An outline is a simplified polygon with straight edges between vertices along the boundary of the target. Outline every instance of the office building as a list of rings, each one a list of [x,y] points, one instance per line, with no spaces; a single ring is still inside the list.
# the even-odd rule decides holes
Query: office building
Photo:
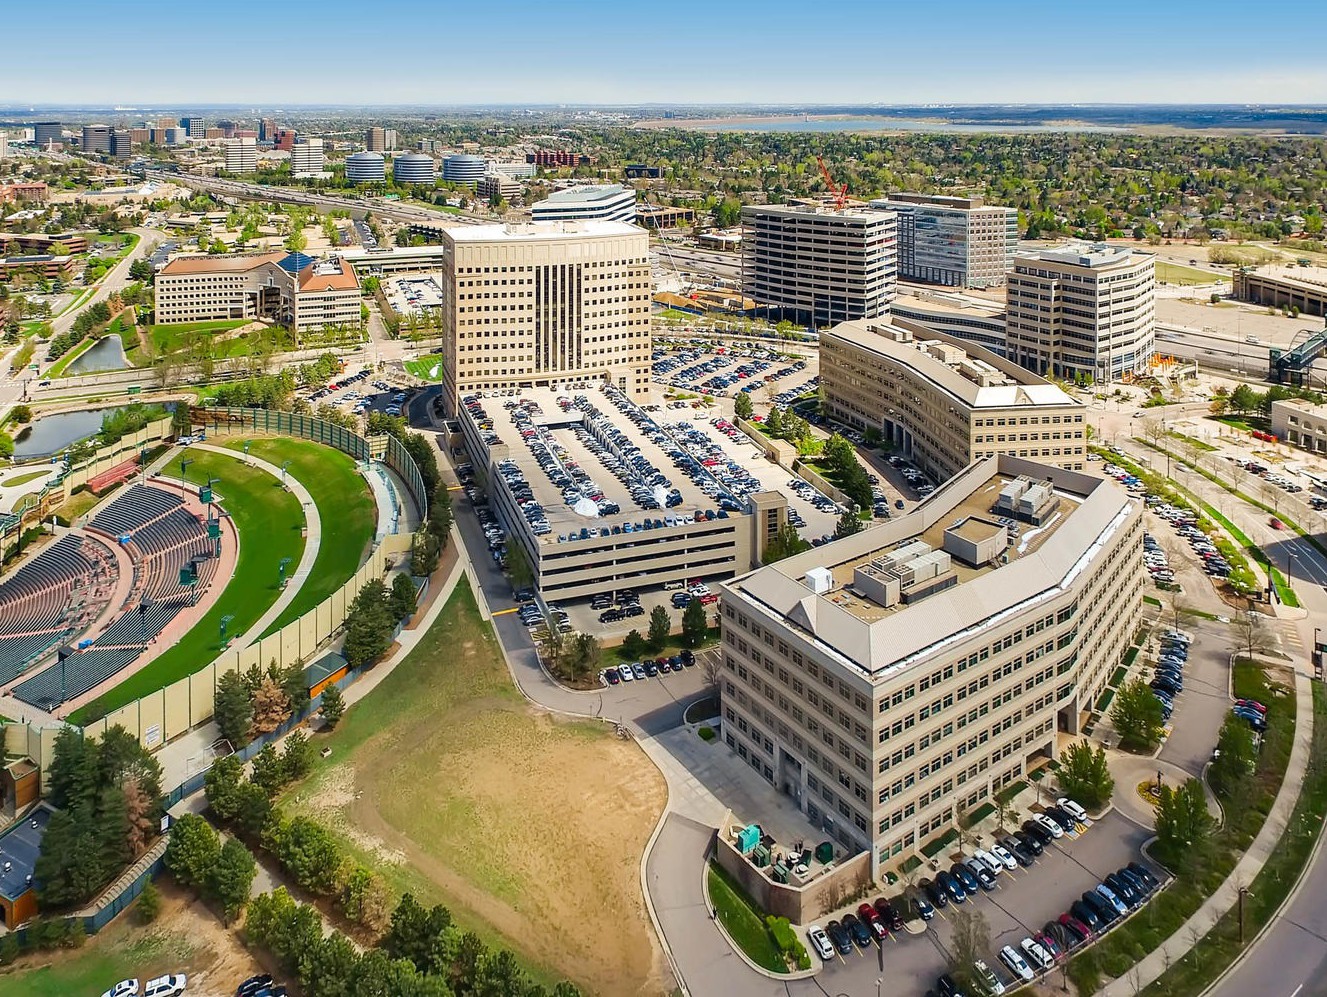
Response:
[[[872,207],[895,212],[897,216],[898,271],[900,278],[957,287],[983,288],[1003,285],[1017,249],[1018,225],[1016,209],[986,205],[982,198],[896,193],[870,203]]]
[[[277,128],[276,122],[270,118],[261,119],[258,131],[258,137],[259,141],[270,143],[275,141],[275,137]]]
[[[569,168],[592,164],[594,160],[591,156],[581,153],[559,150],[541,150],[527,154],[527,162],[540,167]]]
[[[395,151],[398,147],[398,143],[399,139],[397,130],[393,129],[384,129],[384,143],[387,151]]]
[[[216,122],[215,128],[220,130],[220,137],[225,138],[230,138],[239,137],[236,133],[238,130],[238,124],[233,121],[224,119]]]
[[[257,168],[257,149],[255,139],[228,139],[222,141],[224,152],[224,168],[226,172],[235,174],[250,173],[255,172]]]
[[[442,176],[443,180],[454,183],[476,186],[487,170],[487,164],[484,157],[470,154],[456,154],[444,158],[442,166]]]
[[[1017,257],[1008,279],[1006,336],[1008,357],[1031,371],[1063,378],[1089,377],[1098,382],[1111,382],[1126,373],[1146,372],[1155,350],[1154,255],[1122,247],[1078,244]]]
[[[210,127],[204,130],[203,138],[207,141],[218,141],[228,137],[223,129],[219,127]]]
[[[7,134],[0,132],[0,159],[7,158],[9,152],[8,143],[9,139]]]
[[[297,130],[292,128],[282,128],[277,130],[273,148],[279,151],[293,152],[294,146],[297,139]]]
[[[476,188],[476,195],[479,199],[490,202],[500,198],[509,202],[520,196],[522,189],[521,185],[517,180],[506,174],[495,170],[490,170],[481,178]]]
[[[1257,268],[1237,267],[1233,275],[1233,295],[1236,299],[1279,309],[1297,308],[1301,314],[1322,317],[1327,316],[1327,268],[1282,265]]]
[[[404,184],[418,184],[433,185],[437,179],[437,164],[431,157],[418,153],[408,153],[393,159],[393,175],[395,183]]]
[[[896,217],[893,212],[852,208],[840,211],[816,207],[749,205],[742,208],[743,238],[743,292],[772,314],[819,326],[886,314],[897,286]]]
[[[1327,454],[1327,405],[1315,404],[1303,399],[1293,398],[1271,402],[1271,432],[1285,442],[1317,454]]]
[[[157,323],[178,324],[235,319],[266,320],[291,327],[299,334],[332,326],[360,325],[360,288],[355,272],[347,260],[313,261],[299,253],[271,252],[251,255],[181,256],[171,260],[157,272]]]
[[[110,154],[111,128],[107,125],[95,125],[83,125],[82,132],[81,149],[86,154]]]
[[[292,174],[297,176],[322,173],[325,169],[324,144],[322,138],[297,139],[291,151],[291,166]]]
[[[1009,454],[1072,469],[1083,469],[1086,460],[1085,407],[1054,384],[990,352],[900,319],[845,322],[821,334],[821,384],[825,409],[835,418],[864,430],[874,429],[936,482],[948,479],[974,460],[994,454]]]
[[[130,142],[134,145],[139,146],[147,144],[150,139],[150,130],[146,127],[136,127],[129,130],[129,134]]]
[[[634,399],[648,391],[651,352],[650,313],[651,281],[647,232],[624,222],[597,222],[462,226],[443,230],[444,260],[443,352],[444,394],[449,411],[456,412],[460,396],[481,389],[549,386],[573,382],[609,382]]]
[[[115,129],[111,131],[110,144],[110,154],[115,158],[121,160],[127,160],[131,158],[133,145],[133,133],[127,129]]]
[[[0,204],[11,203],[22,201],[34,204],[43,204],[47,201],[49,194],[48,185],[44,182],[15,182],[13,183],[0,183]]]
[[[193,140],[202,140],[205,136],[207,125],[205,118],[197,116],[189,116],[181,119],[179,123],[185,130],[188,137]]]
[[[534,165],[523,162],[503,162],[493,161],[487,163],[487,168],[490,172],[495,170],[515,179],[530,179],[537,175],[537,169]]]
[[[365,136],[366,151],[381,153],[387,151],[385,131],[381,126],[373,126],[366,129]]]
[[[385,181],[385,159],[381,153],[364,151],[347,156],[345,163],[345,174],[348,182],[359,184],[364,183],[381,183]]]
[[[34,124],[34,143],[40,149],[46,149],[53,145],[61,145],[65,142],[63,126],[61,122],[55,121],[47,121]]]
[[[893,319],[902,320],[947,335],[990,351],[1001,357],[1006,357],[1006,311],[1000,304],[986,299],[948,291],[901,287],[900,292],[891,303],[890,312]]]
[[[1141,509],[1115,482],[1004,454],[973,464],[907,515],[741,576],[721,586],[723,658],[720,694],[725,744],[847,851],[870,851],[873,880],[920,853],[1007,787],[1058,756],[1061,736],[1078,735],[1127,649],[1141,612],[1144,587]]]
[[[547,198],[532,205],[533,220],[537,222],[600,220],[634,223],[636,219],[636,190],[613,184],[577,186],[554,192]]]

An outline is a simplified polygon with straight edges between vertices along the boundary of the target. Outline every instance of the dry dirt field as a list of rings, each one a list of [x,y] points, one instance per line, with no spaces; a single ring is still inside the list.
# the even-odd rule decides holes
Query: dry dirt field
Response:
[[[667,973],[644,908],[639,876],[639,858],[666,800],[662,779],[636,746],[599,724],[560,721],[530,707],[514,690],[489,628],[479,618],[464,581],[415,652],[347,715],[335,732],[320,742],[332,747],[331,756],[285,800],[291,810],[312,813],[344,834],[356,852],[374,862],[395,889],[448,905],[459,922],[496,944],[512,948],[537,979],[571,979],[590,994],[655,995],[667,992]]]

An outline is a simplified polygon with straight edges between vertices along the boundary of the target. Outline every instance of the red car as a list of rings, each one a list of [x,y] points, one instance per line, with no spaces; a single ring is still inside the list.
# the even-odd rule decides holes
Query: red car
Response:
[[[874,900],[874,907],[881,920],[890,930],[895,932],[903,930],[904,924],[903,919],[892,905],[882,897]]]
[[[870,903],[862,903],[857,910],[859,918],[867,924],[873,934],[878,940],[882,940],[888,933],[888,929]]]
[[[1246,699],[1237,699],[1235,705],[1249,708],[1254,710],[1261,714],[1266,714],[1267,710],[1266,706],[1259,701]]]
[[[719,598],[718,595],[712,593],[700,597],[700,603],[703,605],[710,605],[717,602]]]

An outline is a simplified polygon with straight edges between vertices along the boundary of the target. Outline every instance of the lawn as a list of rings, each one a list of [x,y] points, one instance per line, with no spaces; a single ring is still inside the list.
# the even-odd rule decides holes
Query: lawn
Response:
[[[426,381],[440,382],[443,378],[443,359],[440,355],[432,354],[405,361],[403,365],[407,372]]]
[[[251,441],[250,454],[278,466],[290,461],[289,474],[307,488],[317,508],[321,524],[321,540],[311,573],[298,594],[267,630],[268,634],[275,632],[316,606],[344,584],[359,568],[373,539],[376,517],[376,505],[368,487],[349,456],[335,449],[303,441],[274,438],[256,438]],[[245,440],[236,438],[226,440],[223,446],[241,451]]]
[[[151,340],[158,351],[169,353],[190,351],[190,339],[197,335],[209,336],[229,332],[249,324],[251,320],[222,320],[174,325],[152,325],[149,330]],[[256,340],[268,337],[277,349],[290,349],[293,345],[290,331],[282,327],[272,327],[215,342],[211,352],[213,359],[248,356]]]
[[[32,481],[49,477],[53,474],[56,469],[55,465],[47,464],[41,469],[27,472],[5,480],[0,483],[3,487],[15,487],[26,483]]]
[[[464,929],[475,930],[491,944],[510,947],[540,982],[567,977],[595,994],[632,995],[664,991],[640,890],[639,858],[665,802],[663,782],[633,742],[615,737],[609,727],[589,721],[563,721],[531,708],[514,688],[489,624],[481,619],[465,579],[412,652],[327,735],[316,740],[330,755],[316,758],[312,775],[284,795],[289,812],[311,814],[341,834],[354,857],[381,870],[395,894],[409,890],[424,902],[444,902]]]
[[[300,533],[304,517],[298,500],[270,475],[225,455],[204,451],[190,451],[186,480],[201,485],[209,476],[221,479],[214,486],[239,535],[239,556],[234,575],[222,593],[209,611],[171,648],[93,702],[77,710],[69,719],[77,724],[102,715],[201,669],[220,653],[220,620],[225,615],[233,616],[226,629],[231,638],[241,635],[253,625],[279,596],[277,563],[284,557],[291,558],[291,568],[299,562],[305,542]],[[164,468],[167,475],[179,476],[179,461],[173,461]]]
[[[761,914],[737,884],[717,865],[710,864],[706,875],[710,899],[714,906],[717,918],[731,939],[758,965],[773,972],[787,973],[787,964],[777,948]]]
[[[1222,281],[1229,281],[1228,277],[1199,269],[1158,259],[1155,265],[1155,278],[1158,283],[1164,283],[1182,285],[1204,285]]]

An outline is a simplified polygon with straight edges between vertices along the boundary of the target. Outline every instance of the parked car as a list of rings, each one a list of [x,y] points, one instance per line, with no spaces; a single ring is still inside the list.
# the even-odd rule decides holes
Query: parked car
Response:
[[[1019,952],[1011,946],[1006,945],[999,951],[999,959],[1014,976],[1016,980],[1027,982],[1033,981],[1035,975],[1028,963]]]
[[[1115,892],[1110,886],[1102,883],[1095,888],[1097,893],[1107,901],[1114,909],[1117,914],[1122,916],[1128,913],[1129,907]]]
[[[1070,913],[1065,913],[1059,916],[1058,922],[1067,930],[1078,937],[1080,941],[1089,940],[1093,935],[1093,931],[1085,922]]]
[[[1005,991],[1004,985],[983,960],[975,960],[973,964],[973,981],[977,988],[988,997],[1000,997]]]
[[[1013,851],[1002,844],[997,843],[992,845],[988,853],[995,859],[1001,863],[1004,869],[1015,869],[1021,864]]]
[[[1020,866],[1027,867],[1032,865],[1035,860],[1035,856],[1030,848],[1021,840],[1017,837],[1010,835],[1001,840],[1000,847],[1012,855]]]
[[[975,877],[981,888],[987,891],[994,891],[996,883],[995,876],[984,862],[974,856],[965,861],[961,866]]]
[[[842,919],[842,925],[849,933],[853,941],[861,948],[868,948],[872,942],[872,932],[863,921],[854,914],[848,913]]]
[[[1051,968],[1054,964],[1054,960],[1050,953],[1039,943],[1031,937],[1025,937],[1020,944],[1020,948],[1031,965],[1037,969],[1044,970]]]
[[[858,906],[857,915],[861,921],[865,923],[877,940],[883,940],[889,933],[888,926],[883,922],[873,906],[867,902]]]
[[[138,997],[140,986],[139,981],[137,978],[121,980],[102,994],[102,997]]]
[[[1080,899],[1071,905],[1068,914],[1087,926],[1094,934],[1100,932],[1107,922],[1099,915],[1094,907],[1089,905]]]
[[[1088,821],[1088,816],[1085,810],[1079,805],[1068,797],[1062,797],[1057,800],[1057,805],[1071,816],[1076,821],[1080,823],[1084,823]]]
[[[1060,839],[1064,834],[1064,830],[1055,820],[1046,814],[1035,814],[1032,818],[1032,822],[1039,826],[1049,834],[1052,839]]]
[[[919,894],[914,894],[911,898],[912,908],[923,921],[929,921],[933,919],[935,915],[935,906],[926,898]]]
[[[1034,859],[1041,856],[1043,851],[1043,846],[1041,842],[1038,838],[1022,830],[1013,832],[1011,836],[1013,840],[1023,847]]]
[[[187,980],[185,974],[168,974],[149,981],[144,988],[143,997],[175,997],[185,991]]]
[[[824,961],[833,960],[835,953],[835,948],[828,935],[821,926],[814,924],[808,927],[807,934],[813,950]]]
[[[1151,871],[1145,866],[1135,861],[1128,864],[1127,869],[1142,880],[1149,891],[1155,890],[1160,885],[1159,881]]]
[[[850,954],[853,950],[852,937],[839,921],[831,919],[826,926],[826,932],[840,955]]]
[[[928,901],[937,909],[943,909],[949,905],[949,893],[945,886],[940,883],[937,876],[937,880],[929,881],[923,881],[922,888]]]
[[[950,974],[946,973],[937,978],[937,990],[941,997],[965,997],[963,991],[958,987],[957,983]]]
[[[964,891],[968,894],[974,896],[982,889],[982,884],[974,869],[963,862],[955,862],[950,869],[950,874],[961,884]],[[985,874],[989,877],[989,873]]]
[[[904,929],[904,920],[892,904],[884,898],[877,898],[874,902],[874,908],[882,923],[891,931],[897,932]]]
[[[936,877],[936,882],[953,902],[960,904],[967,900],[967,892],[962,881],[950,873],[942,871]]]
[[[1102,923],[1107,925],[1112,923],[1118,919],[1119,913],[1115,908],[1104,896],[1094,890],[1090,890],[1083,893],[1081,897],[1082,902],[1094,912]]]

